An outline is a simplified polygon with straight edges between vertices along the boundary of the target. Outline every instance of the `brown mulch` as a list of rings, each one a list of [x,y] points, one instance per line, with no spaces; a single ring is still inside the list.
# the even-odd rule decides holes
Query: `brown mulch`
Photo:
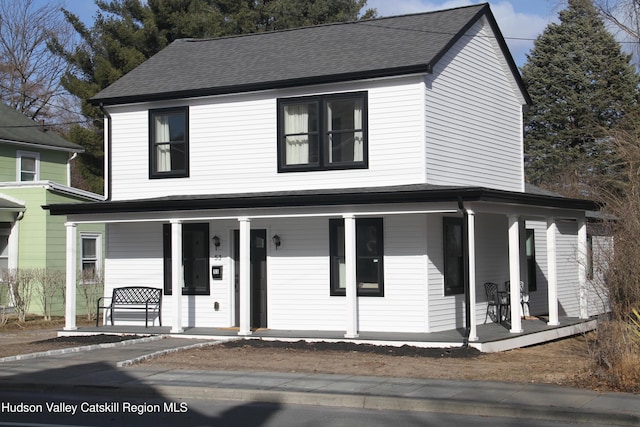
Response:
[[[29,316],[24,323],[12,318],[5,324],[0,326],[0,358],[22,354],[34,353],[52,350],[96,344],[117,342],[137,338],[136,336],[128,335],[117,336],[104,334],[91,336],[58,337],[56,332],[64,327],[64,318],[56,317],[51,320],[45,320],[38,316]],[[78,317],[77,326],[89,326],[94,324],[95,320],[91,321],[83,317]]]
[[[419,378],[499,381],[555,384],[577,386],[585,385],[584,377],[588,378],[591,361],[588,352],[587,341],[583,335],[545,344],[498,353],[481,353],[471,348],[425,349],[406,346],[400,347],[377,346],[342,342],[338,343],[275,342],[252,339],[227,342],[219,345],[173,353],[146,361],[146,365],[188,370],[260,370],[282,372],[298,372]]]
[[[0,358],[22,354],[36,353],[45,351],[99,344],[113,343],[140,338],[132,335],[99,335],[85,336],[55,337],[36,341],[13,343],[4,343],[2,333],[0,336]]]

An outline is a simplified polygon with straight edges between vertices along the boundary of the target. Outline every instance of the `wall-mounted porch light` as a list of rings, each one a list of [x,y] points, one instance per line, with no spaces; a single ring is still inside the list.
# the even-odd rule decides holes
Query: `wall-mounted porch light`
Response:
[[[275,245],[276,249],[277,250],[280,245],[281,247],[281,240],[280,236],[276,234],[272,238],[273,244]]]
[[[221,239],[216,235],[214,235],[212,239],[212,241],[216,251],[217,251],[221,244]]]

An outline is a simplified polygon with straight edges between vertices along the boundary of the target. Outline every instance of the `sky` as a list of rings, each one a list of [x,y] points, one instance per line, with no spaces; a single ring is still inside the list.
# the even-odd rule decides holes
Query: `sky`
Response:
[[[377,9],[379,16],[390,16],[438,10],[468,5],[488,2],[515,61],[519,67],[526,62],[526,55],[533,46],[533,40],[537,38],[550,22],[558,22],[558,12],[566,6],[566,2],[562,0],[367,0],[367,7]],[[63,5],[69,10],[81,18],[89,27],[97,10],[93,0],[62,0]],[[48,0],[37,0],[43,2]]]

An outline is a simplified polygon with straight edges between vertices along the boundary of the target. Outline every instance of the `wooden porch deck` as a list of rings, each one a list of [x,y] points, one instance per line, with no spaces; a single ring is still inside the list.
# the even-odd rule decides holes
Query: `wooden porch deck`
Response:
[[[240,339],[260,339],[264,340],[346,342],[365,344],[397,346],[406,345],[427,348],[439,348],[458,347],[464,344],[464,328],[428,333],[361,332],[358,338],[344,338],[344,331],[318,331],[261,329],[253,330],[250,336],[239,336],[237,328],[185,327],[183,333],[170,333],[171,328],[155,326],[150,327],[126,325],[105,325],[97,327],[80,327],[74,331],[59,331],[58,336],[110,334],[158,335],[188,338],[223,340]],[[559,326],[548,326],[545,317],[522,319],[523,333],[509,333],[509,322],[480,324],[477,328],[478,341],[469,341],[469,346],[476,348],[483,352],[495,352],[533,345],[586,332],[595,329],[597,324],[597,318],[583,319],[572,317],[561,317]]]

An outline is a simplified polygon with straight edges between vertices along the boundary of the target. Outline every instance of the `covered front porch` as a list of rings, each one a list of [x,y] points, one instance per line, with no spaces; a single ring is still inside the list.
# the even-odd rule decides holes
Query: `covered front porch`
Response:
[[[304,192],[275,196],[278,203],[264,196],[196,200],[109,202],[102,205],[51,207],[53,213],[67,213],[67,333],[76,333],[75,316],[76,260],[76,225],[88,222],[107,222],[109,245],[106,267],[107,289],[133,285],[162,288],[164,282],[163,328],[154,327],[137,332],[189,336],[205,330],[211,336],[270,339],[308,339],[370,341],[421,346],[448,347],[468,344],[486,351],[498,351],[572,335],[595,327],[589,308],[586,265],[587,243],[585,209],[590,203],[535,194],[501,192],[483,189],[435,189],[423,186],[374,189],[369,193],[332,192],[323,196]],[[185,227],[196,224],[202,226],[203,258],[208,266],[201,277],[208,277],[201,293],[186,294],[183,248]],[[531,304],[533,315],[546,314],[535,320],[521,319],[520,282],[526,280],[525,236],[531,220],[538,236],[540,263],[534,265],[542,284]],[[379,222],[375,229],[379,248],[373,262],[380,267],[378,276],[364,284],[358,277],[359,251],[358,221],[371,218]],[[484,324],[489,304],[482,287],[485,282],[510,283],[509,323]],[[253,243],[256,230],[260,232],[261,267],[265,284],[262,300],[265,304],[263,324],[254,325]],[[332,221],[342,224],[344,253],[332,253]],[[82,332],[136,333],[136,322],[125,326],[103,327],[95,331],[82,327]],[[377,285],[377,295],[361,295],[361,286]],[[443,249],[448,233],[457,240]],[[329,267],[334,263],[337,288]],[[446,277],[456,279],[454,287]],[[489,344],[505,340],[505,345]]]
[[[126,334],[146,336],[155,335],[196,339],[228,340],[239,339],[252,339],[282,341],[303,341],[344,342],[397,347],[406,345],[425,348],[452,348],[467,345],[482,352],[499,352],[538,344],[588,332],[596,328],[598,320],[594,317],[587,319],[571,317],[560,317],[560,325],[549,325],[547,317],[529,317],[521,320],[522,332],[516,333],[509,332],[510,322],[481,324],[477,327],[478,333],[482,338],[469,343],[465,338],[465,329],[461,328],[429,333],[409,333],[361,332],[357,338],[344,338],[344,331],[313,331],[261,329],[253,330],[251,336],[238,337],[238,328],[185,327],[182,333],[171,333],[171,327],[156,326],[145,328],[144,326],[108,325],[96,327],[81,327],[73,331],[59,331],[58,336],[113,334],[119,335]]]

